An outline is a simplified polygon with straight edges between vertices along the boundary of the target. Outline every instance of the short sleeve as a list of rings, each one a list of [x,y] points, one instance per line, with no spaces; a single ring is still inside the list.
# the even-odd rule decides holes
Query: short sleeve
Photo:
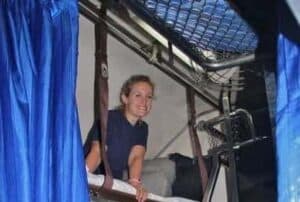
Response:
[[[98,121],[95,121],[92,126],[89,132],[88,132],[86,140],[84,144],[84,151],[85,157],[87,156],[91,148],[92,142],[94,141],[98,141],[96,140],[100,141],[101,139],[101,138],[98,125]]]
[[[96,140],[100,141],[101,140],[100,131],[99,125],[99,121],[97,120],[96,122],[95,120],[88,134],[88,137],[91,137],[92,142],[93,141],[98,141]]]
[[[135,146],[136,145],[140,145],[145,147],[146,149],[147,147],[148,131],[148,126],[147,124],[143,122],[141,126],[140,127],[139,132],[136,136]]]

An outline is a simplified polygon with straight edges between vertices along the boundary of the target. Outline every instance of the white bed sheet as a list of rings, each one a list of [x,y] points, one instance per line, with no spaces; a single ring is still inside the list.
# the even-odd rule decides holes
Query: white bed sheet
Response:
[[[118,191],[124,192],[126,193],[135,195],[136,191],[134,187],[127,183],[121,180],[115,179],[114,178],[112,189]],[[155,200],[163,202],[200,202],[184,198],[178,197],[164,197],[150,193],[148,195],[149,200],[150,199]],[[102,185],[104,181],[104,175],[96,175],[91,173],[87,173],[88,181],[89,184],[92,185],[98,186],[102,186]]]

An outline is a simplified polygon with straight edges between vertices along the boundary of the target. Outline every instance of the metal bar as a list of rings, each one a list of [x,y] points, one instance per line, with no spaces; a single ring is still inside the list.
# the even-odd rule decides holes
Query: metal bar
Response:
[[[252,55],[239,56],[241,57],[231,59],[227,59],[224,61],[214,63],[210,62],[211,63],[205,62],[201,62],[201,66],[208,71],[208,72],[221,70],[235,66],[241,65],[242,64],[249,63],[255,61],[255,54],[250,54]]]
[[[92,12],[97,13],[99,12],[99,9],[95,4],[88,0],[79,0],[79,3],[90,9]]]
[[[227,59],[223,61],[215,62],[200,62],[200,65],[209,72],[213,72],[217,71],[222,70],[236,66],[237,66],[248,63],[261,61],[264,60],[270,60],[275,58],[271,55],[261,55],[257,56],[257,55],[253,53],[253,54],[242,56],[240,56],[236,58],[231,59]]]
[[[226,173],[227,181],[227,193],[228,201],[233,202],[239,202],[238,191],[237,181],[236,166],[234,149],[233,148],[234,144],[232,135],[232,131],[230,115],[230,108],[229,99],[227,95],[223,95],[223,99],[222,100],[223,104],[223,108],[225,117],[224,122],[224,129],[226,136],[227,134],[228,155],[228,168]]]
[[[79,10],[80,14],[81,14],[93,23],[98,23],[100,22],[98,17],[93,13],[85,7],[79,4]]]
[[[226,140],[226,136],[225,134],[221,132],[217,129],[210,125],[206,124],[206,122],[205,121],[201,121],[194,127],[196,127],[201,131],[206,131],[209,135],[214,137],[222,141],[223,142],[227,141]]]
[[[247,111],[243,109],[238,109],[230,114],[233,114],[231,115],[240,114],[242,116],[247,117],[245,118],[248,125],[250,129],[251,137],[254,138],[256,137],[256,134],[252,118],[251,114]]]
[[[220,171],[220,167],[219,154],[217,153],[215,154],[213,154],[213,163],[210,175],[208,181],[206,189],[203,195],[203,197],[202,202],[211,202],[212,197],[214,192],[215,187],[218,177]]]
[[[200,131],[203,124],[204,124],[212,126],[216,125],[224,121],[225,117],[224,115],[220,115],[220,116],[215,117],[205,121],[202,120],[198,122],[200,123],[196,124],[196,127],[199,127]]]

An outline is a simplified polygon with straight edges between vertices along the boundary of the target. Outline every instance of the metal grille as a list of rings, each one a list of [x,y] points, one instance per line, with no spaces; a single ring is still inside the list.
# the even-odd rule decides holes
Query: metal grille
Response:
[[[162,28],[167,30],[180,40],[183,40],[186,45],[193,48],[197,52],[205,50],[210,51],[219,52],[246,53],[254,51],[257,45],[257,36],[242,18],[232,9],[227,1],[221,0],[128,0],[129,3],[140,11],[142,11],[145,16],[149,18]]]

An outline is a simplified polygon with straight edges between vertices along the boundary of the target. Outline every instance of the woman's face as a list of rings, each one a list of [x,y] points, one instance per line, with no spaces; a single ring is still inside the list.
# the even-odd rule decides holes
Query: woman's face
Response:
[[[143,118],[144,117],[150,112],[152,105],[153,95],[153,91],[152,87],[149,83],[145,82],[138,82],[134,84],[133,85],[130,92],[128,96],[122,95],[122,100],[125,105],[125,115],[128,120],[132,123],[134,123],[138,120]]]

